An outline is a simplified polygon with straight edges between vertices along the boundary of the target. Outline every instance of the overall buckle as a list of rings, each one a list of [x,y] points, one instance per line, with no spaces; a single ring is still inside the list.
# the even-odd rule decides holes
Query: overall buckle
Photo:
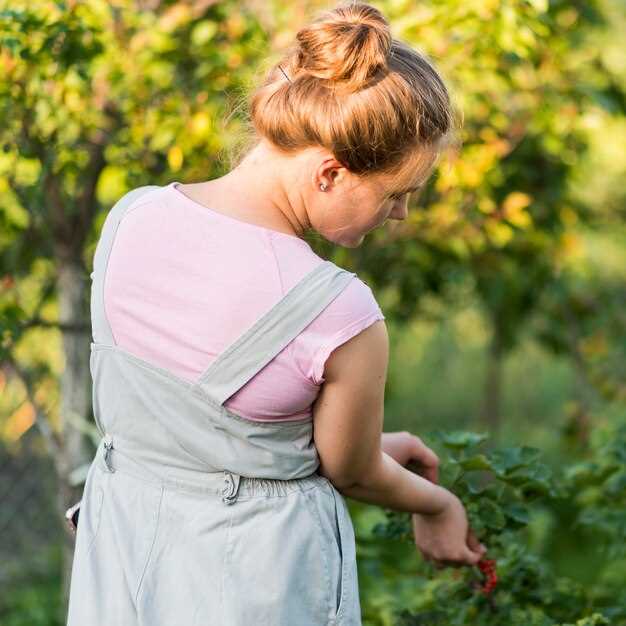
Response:
[[[106,465],[109,472],[114,473],[115,469],[110,465],[109,458],[110,452],[113,448],[113,440],[110,434],[106,433],[103,438],[104,442],[104,461]]]
[[[227,470],[224,470],[224,481],[226,484],[222,491],[222,501],[226,504],[231,504],[235,502],[237,498],[241,477],[239,474],[233,473]]]

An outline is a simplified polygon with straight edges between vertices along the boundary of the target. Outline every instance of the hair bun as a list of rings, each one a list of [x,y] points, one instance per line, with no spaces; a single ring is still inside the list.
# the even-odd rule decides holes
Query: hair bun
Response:
[[[342,83],[351,92],[364,87],[378,72],[387,72],[387,62],[392,43],[392,37],[388,22],[379,10],[367,4],[358,2],[350,2],[321,13],[312,23],[298,31],[296,38],[299,43],[298,57],[298,70],[303,70],[309,75],[330,81]]]

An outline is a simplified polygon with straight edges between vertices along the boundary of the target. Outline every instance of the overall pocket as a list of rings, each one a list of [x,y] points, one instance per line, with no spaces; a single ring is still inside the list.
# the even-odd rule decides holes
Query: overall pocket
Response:
[[[331,598],[331,604],[334,609],[332,617],[332,624],[338,625],[343,617],[350,602],[350,595],[353,591],[353,583],[352,578],[355,568],[355,561],[356,553],[355,540],[348,509],[340,492],[326,479],[326,484],[319,492],[320,501],[316,500],[323,532],[327,539],[325,545],[328,558]]]

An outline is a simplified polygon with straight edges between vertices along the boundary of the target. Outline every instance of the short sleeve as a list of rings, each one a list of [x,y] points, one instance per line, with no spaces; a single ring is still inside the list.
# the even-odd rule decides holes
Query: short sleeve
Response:
[[[319,385],[325,381],[323,376],[325,364],[332,351],[368,327],[376,321],[386,319],[378,304],[370,287],[360,279],[355,276],[349,284],[326,308],[312,324],[317,342],[312,354],[308,370],[309,377],[314,384]]]

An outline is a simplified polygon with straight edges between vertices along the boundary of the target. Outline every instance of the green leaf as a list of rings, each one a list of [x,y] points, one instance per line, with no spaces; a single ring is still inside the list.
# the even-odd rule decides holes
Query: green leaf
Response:
[[[443,445],[452,448],[463,448],[475,445],[485,440],[489,437],[488,433],[476,433],[465,431],[451,431],[443,434],[442,441]]]
[[[612,476],[606,484],[606,491],[608,495],[614,496],[618,496],[626,494],[626,471],[620,471]]]
[[[484,454],[479,454],[460,461],[459,460],[459,465],[464,469],[469,471],[474,470],[491,470],[491,464],[488,459]]]
[[[522,505],[518,503],[504,503],[501,508],[504,514],[509,518],[520,524],[524,525],[528,524],[529,520],[529,516],[528,509]]]
[[[542,13],[546,12],[548,9],[548,4],[549,6],[548,0],[529,0],[530,4],[534,7],[537,12]]]
[[[484,492],[490,485],[485,483],[485,482],[481,475],[468,475],[465,479],[465,484],[466,482],[468,492],[473,495],[479,494]]]
[[[484,498],[479,504],[479,509],[478,514],[485,525],[491,529],[500,530],[505,527],[506,523],[505,517],[500,507],[494,502]]]
[[[203,20],[196,24],[191,33],[191,39],[194,45],[199,46],[203,46],[212,39],[218,30],[218,26],[215,22],[207,20]]]
[[[520,488],[524,497],[529,499],[541,495],[545,496],[551,494],[550,486],[543,482],[533,480],[528,482],[521,485]]]
[[[544,464],[538,463],[532,466],[522,466],[515,469],[500,476],[501,481],[514,486],[527,485],[540,485],[542,488],[542,492],[548,492],[551,487],[550,481],[552,474],[551,469]]]
[[[539,457],[541,453],[539,449],[528,446],[523,446],[519,447],[511,447],[495,450],[489,453],[488,456],[494,470],[499,474],[503,474],[511,470],[524,465],[528,465],[535,462]]]
[[[533,472],[532,468],[526,467],[520,467],[511,472],[502,474],[499,479],[504,482],[516,486],[521,485],[532,480],[533,478]]]

